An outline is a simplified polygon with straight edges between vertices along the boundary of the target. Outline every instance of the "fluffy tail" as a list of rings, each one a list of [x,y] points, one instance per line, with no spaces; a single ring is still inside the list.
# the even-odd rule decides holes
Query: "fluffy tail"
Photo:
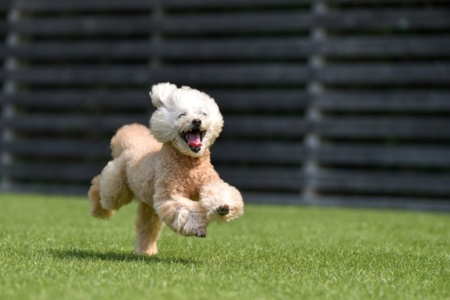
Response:
[[[112,157],[115,158],[119,156],[123,152],[128,149],[132,149],[142,153],[149,151],[156,150],[160,149],[160,144],[153,136],[148,128],[142,125],[138,124],[129,124],[131,125],[126,125],[120,128],[112,139],[111,142]]]
[[[99,183],[100,175],[97,176],[92,179],[92,184],[89,190],[88,195],[90,200],[91,206],[91,215],[94,217],[105,219],[109,219],[110,218],[114,215],[115,211],[113,210],[109,210],[102,208],[100,201],[100,185]]]

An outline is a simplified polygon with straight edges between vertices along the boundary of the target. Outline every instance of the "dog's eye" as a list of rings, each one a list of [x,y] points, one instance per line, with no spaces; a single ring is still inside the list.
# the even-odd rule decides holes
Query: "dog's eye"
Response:
[[[202,115],[206,117],[208,115],[204,112],[202,112]]]
[[[177,117],[180,118],[186,116],[186,113],[182,113]]]

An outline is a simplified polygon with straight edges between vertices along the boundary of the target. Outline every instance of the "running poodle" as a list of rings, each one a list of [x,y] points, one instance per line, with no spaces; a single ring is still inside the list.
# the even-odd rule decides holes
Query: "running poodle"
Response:
[[[98,176],[94,178],[88,194],[91,202],[91,215],[100,218],[111,218],[120,207],[131,202],[134,197],[138,200],[136,227],[137,238],[136,253],[151,255],[157,254],[157,242],[164,223],[179,234],[186,236],[206,237],[206,228],[211,221],[230,221],[242,215],[244,205],[240,192],[222,180],[210,162],[210,147],[221,132],[223,125],[223,118],[214,100],[203,92],[187,87],[178,88],[171,83],[161,83],[153,86],[150,95],[156,110],[150,118],[150,130],[142,125],[134,124],[123,126],[111,140],[112,159]]]

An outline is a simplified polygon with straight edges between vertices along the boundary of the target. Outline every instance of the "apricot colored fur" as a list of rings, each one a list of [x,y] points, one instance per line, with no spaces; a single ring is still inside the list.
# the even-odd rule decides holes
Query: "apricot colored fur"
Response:
[[[150,95],[156,110],[149,121],[151,129],[139,124],[124,125],[111,140],[112,159],[98,176],[94,177],[88,194],[91,202],[91,214],[95,217],[107,219],[113,216],[115,212],[134,198],[139,202],[136,223],[136,253],[151,255],[157,254],[157,242],[164,224],[181,235],[190,236],[205,237],[208,224],[213,221],[230,221],[242,215],[244,206],[240,192],[222,180],[210,162],[210,147],[221,132],[224,121],[214,100],[202,92],[186,87],[179,88],[169,83],[162,83],[152,87]],[[194,136],[198,143],[201,134],[201,146],[191,146],[184,136],[193,132],[197,132]]]

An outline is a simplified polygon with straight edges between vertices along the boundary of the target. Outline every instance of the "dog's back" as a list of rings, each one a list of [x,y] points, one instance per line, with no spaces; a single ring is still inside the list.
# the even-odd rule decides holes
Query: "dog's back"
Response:
[[[121,155],[121,153],[127,150],[131,150],[135,152],[145,153],[157,151],[161,148],[161,144],[155,139],[148,128],[142,125],[138,124],[129,124],[131,125],[126,125],[120,128],[111,140],[112,157],[116,158]]]

